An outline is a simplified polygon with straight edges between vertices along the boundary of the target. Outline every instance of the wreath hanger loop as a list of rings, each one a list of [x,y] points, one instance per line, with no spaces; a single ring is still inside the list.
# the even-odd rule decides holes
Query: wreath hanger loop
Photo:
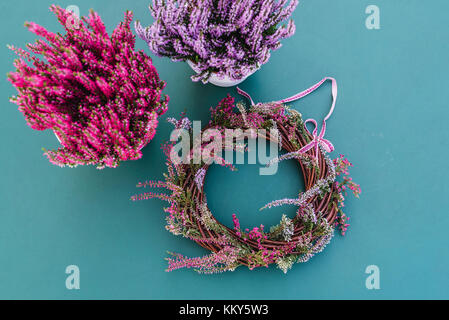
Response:
[[[325,122],[330,118],[334,111],[338,95],[338,85],[336,79],[330,77],[326,77],[311,87],[307,89],[288,98],[284,99],[274,102],[276,104],[283,104],[295,101],[300,99],[308,95],[316,90],[324,84],[328,80],[332,82],[332,104],[329,112],[323,121]],[[237,87],[237,92],[241,95],[245,97],[250,101],[252,106],[256,105],[251,97],[248,93]]]

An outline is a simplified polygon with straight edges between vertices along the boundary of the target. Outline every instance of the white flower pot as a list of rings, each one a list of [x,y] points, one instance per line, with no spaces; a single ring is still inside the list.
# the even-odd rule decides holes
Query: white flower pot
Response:
[[[257,71],[258,71],[258,68],[255,68],[254,70],[239,80],[234,80],[228,77],[229,76],[219,77],[217,74],[213,73],[210,77],[208,81],[210,83],[220,87],[230,87],[235,86],[241,83],[246,80],[246,79]],[[201,72],[197,69],[195,64],[189,60],[187,60],[188,65],[197,73]]]

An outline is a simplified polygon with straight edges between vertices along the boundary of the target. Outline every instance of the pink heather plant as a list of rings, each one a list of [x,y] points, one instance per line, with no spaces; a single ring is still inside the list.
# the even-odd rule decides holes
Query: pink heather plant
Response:
[[[161,94],[166,82],[161,81],[151,59],[141,51],[134,51],[135,37],[131,31],[130,26],[133,16],[131,12],[126,12],[124,22],[120,23],[110,37],[99,15],[92,11],[75,27],[70,22],[73,18],[72,13],[54,5],[50,8],[66,31],[65,35],[53,33],[32,22],[25,24],[30,31],[43,38],[26,46],[32,53],[43,56],[46,60],[41,60],[24,49],[9,47],[21,57],[14,62],[17,71],[8,74],[9,80],[18,91],[18,96],[10,99],[24,115],[29,126],[36,130],[52,129],[63,146],[57,150],[44,152],[52,163],[60,166],[95,165],[100,169],[106,167],[117,167],[121,161],[138,159],[142,157],[141,149],[151,141],[155,134],[158,123],[158,117],[167,111],[168,97]]]

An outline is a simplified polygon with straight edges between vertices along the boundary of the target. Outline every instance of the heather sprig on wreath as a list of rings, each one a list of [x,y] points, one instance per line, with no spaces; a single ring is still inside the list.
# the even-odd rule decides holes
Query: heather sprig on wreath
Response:
[[[95,165],[99,168],[118,166],[121,161],[138,159],[142,157],[141,149],[151,141],[155,134],[158,123],[158,117],[166,112],[169,98],[161,94],[166,82],[161,81],[150,57],[141,51],[135,51],[135,37],[132,33],[130,26],[133,16],[131,12],[126,12],[124,19],[109,36],[99,15],[92,11],[75,26],[70,22],[73,18],[72,13],[54,5],[50,8],[66,31],[65,35],[51,32],[32,22],[25,24],[30,31],[43,38],[26,46],[31,53],[19,48],[9,47],[20,56],[14,63],[17,70],[7,76],[18,92],[18,96],[11,98],[12,102],[18,105],[29,126],[36,130],[53,130],[62,145],[59,149],[45,152],[51,163],[61,166]],[[42,55],[44,59],[40,60],[36,55]]]
[[[226,76],[233,80],[239,80],[268,62],[272,51],[281,47],[280,41],[293,35],[295,31],[295,26],[293,19],[282,25],[292,14],[298,4],[298,0],[153,0],[150,10],[155,22],[145,29],[140,23],[136,21],[136,31],[140,38],[147,42],[150,50],[159,56],[166,56],[175,61],[189,61],[193,63],[198,71],[197,75],[192,76],[193,81],[202,80],[205,84],[213,73],[222,78]]]
[[[226,129],[264,129],[277,128],[279,132],[275,137],[271,132],[267,134],[266,139],[278,143],[289,153],[285,156],[280,156],[276,161],[291,159],[298,161],[304,176],[306,191],[299,194],[297,199],[284,199],[271,202],[263,208],[268,208],[287,204],[296,205],[298,209],[294,218],[283,215],[279,224],[268,230],[262,225],[249,229],[242,230],[237,214],[233,214],[233,227],[228,227],[217,221],[209,209],[204,190],[204,181],[209,165],[204,162],[197,164],[191,162],[182,164],[172,161],[170,155],[175,143],[171,142],[162,147],[168,159],[166,163],[168,170],[163,181],[158,182],[150,181],[140,183],[138,187],[155,189],[160,188],[165,189],[167,193],[149,192],[133,196],[132,201],[157,198],[166,201],[170,204],[165,208],[167,225],[166,229],[175,235],[180,235],[193,241],[212,252],[204,257],[190,258],[173,252],[168,260],[168,271],[184,268],[193,268],[200,273],[209,274],[235,270],[238,266],[247,266],[250,270],[275,264],[285,273],[296,263],[306,262],[323,250],[333,237],[337,227],[344,236],[348,226],[348,218],[343,212],[346,190],[351,190],[357,198],[361,192],[360,188],[349,176],[348,168],[353,165],[343,156],[333,160],[329,158],[323,148],[311,149],[304,153],[298,151],[313,139],[299,113],[280,103],[271,103],[254,105],[248,110],[241,104],[235,105],[234,98],[228,96],[219,103],[217,107],[211,109],[211,120],[205,129],[217,129],[224,137]],[[170,119],[177,129],[189,130],[193,134],[190,119],[183,117],[178,121]],[[217,161],[222,166],[234,168],[223,161]],[[220,154],[213,154],[218,160],[222,159]],[[199,144],[200,151],[206,147]],[[229,144],[226,148],[233,149]],[[195,152],[193,147],[190,152]]]

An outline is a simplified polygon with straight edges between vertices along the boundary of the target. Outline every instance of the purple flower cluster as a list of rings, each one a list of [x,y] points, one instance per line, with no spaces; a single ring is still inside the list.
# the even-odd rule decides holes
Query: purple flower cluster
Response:
[[[41,60],[23,49],[11,47],[20,57],[14,64],[17,70],[8,75],[10,81],[18,91],[18,96],[11,99],[24,115],[29,126],[36,130],[52,129],[63,146],[57,150],[45,152],[51,162],[59,166],[95,165],[99,168],[116,167],[121,161],[138,159],[142,157],[141,149],[152,140],[156,132],[158,117],[166,112],[169,98],[161,94],[166,83],[161,81],[151,59],[141,51],[134,51],[135,38],[131,30],[132,12],[126,12],[124,20],[109,37],[100,16],[93,11],[75,26],[70,21],[74,19],[72,13],[57,6],[50,7],[66,30],[66,35],[53,33],[32,22],[26,24],[30,31],[43,38],[26,46],[33,54],[42,55],[45,59]]]
[[[157,55],[169,57],[175,61],[189,61],[193,63],[198,74],[192,77],[192,80],[207,82],[212,73],[222,78],[226,76],[234,80],[240,80],[269,60],[271,51],[281,47],[280,41],[293,35],[296,27],[291,19],[285,26],[279,24],[290,17],[298,4],[298,0],[153,0],[153,5],[149,7],[155,22],[147,28],[143,28],[139,22],[136,23],[136,31],[140,38],[147,42],[151,50]]]

